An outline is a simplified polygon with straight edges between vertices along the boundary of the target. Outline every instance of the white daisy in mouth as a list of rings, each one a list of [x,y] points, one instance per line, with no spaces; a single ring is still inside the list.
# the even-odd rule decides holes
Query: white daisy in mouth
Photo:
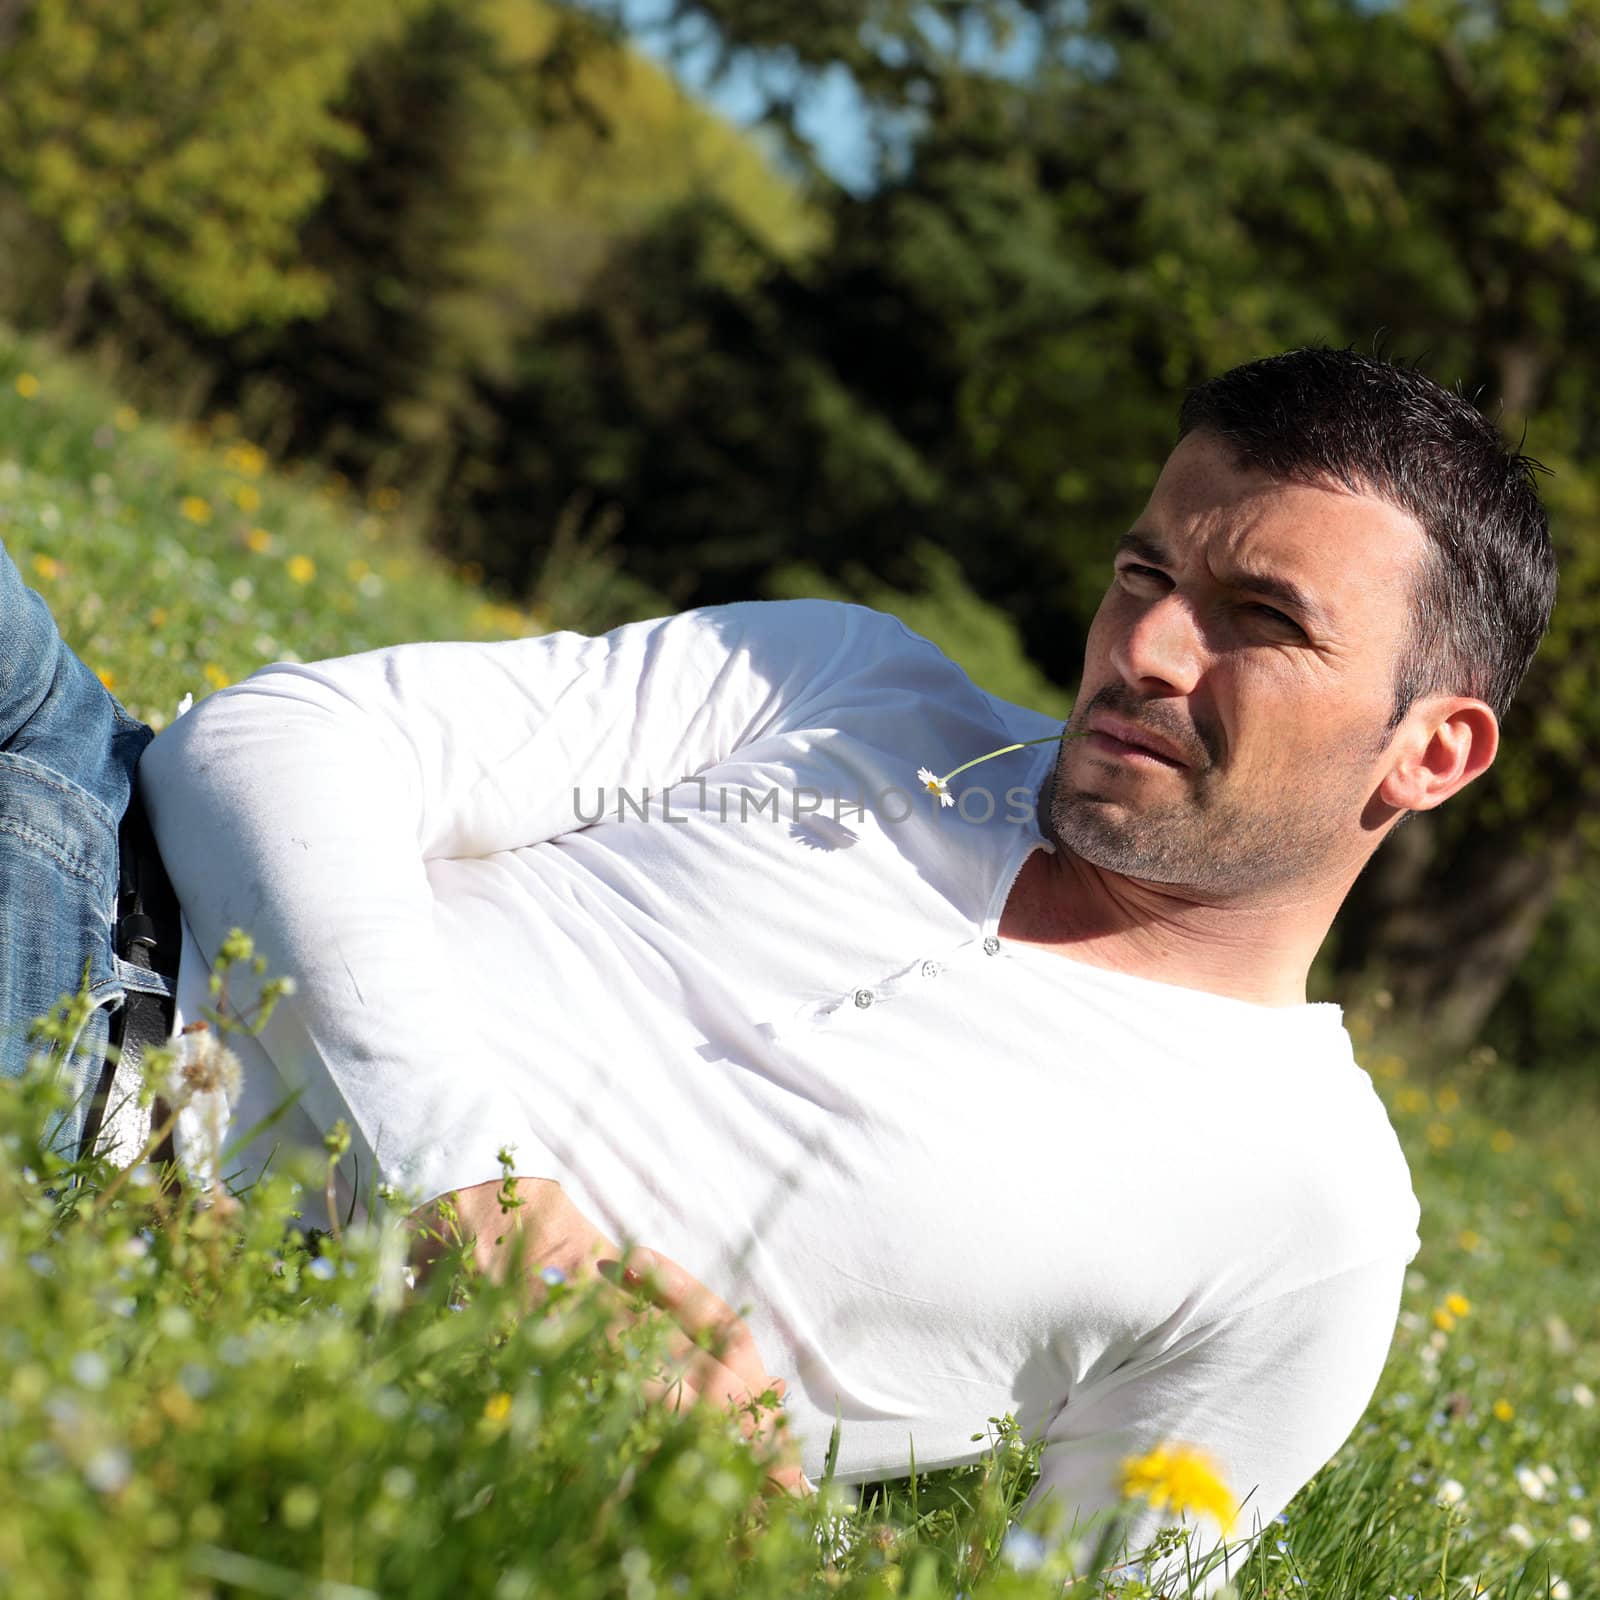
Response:
[[[917,779],[929,793],[938,796],[941,806],[952,806],[956,803],[949,789],[948,780],[937,776],[929,769],[925,767],[918,770]]]

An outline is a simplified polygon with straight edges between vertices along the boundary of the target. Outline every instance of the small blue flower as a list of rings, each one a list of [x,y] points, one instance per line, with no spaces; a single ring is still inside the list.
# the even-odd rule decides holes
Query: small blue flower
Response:
[[[336,1276],[336,1268],[332,1261],[324,1257],[317,1257],[310,1264],[307,1270],[310,1276],[321,1281],[330,1281]]]
[[[564,1284],[567,1280],[567,1276],[562,1269],[554,1265],[547,1265],[541,1271],[540,1275],[542,1280],[546,1285],[553,1286]]]

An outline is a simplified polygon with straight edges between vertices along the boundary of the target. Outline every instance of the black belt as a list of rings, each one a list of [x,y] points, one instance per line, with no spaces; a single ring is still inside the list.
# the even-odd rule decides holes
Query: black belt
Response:
[[[119,830],[119,879],[114,948],[124,962],[168,978],[175,992],[181,940],[179,906],[161,859],[136,786]],[[123,1005],[111,1015],[108,1054],[88,1110],[79,1154],[88,1154],[98,1137],[109,1106],[135,1092],[139,1081],[138,1064],[147,1048],[166,1044],[172,1035],[176,1000],[169,995],[151,994],[128,988]],[[170,1137],[155,1154],[158,1159],[173,1160]]]

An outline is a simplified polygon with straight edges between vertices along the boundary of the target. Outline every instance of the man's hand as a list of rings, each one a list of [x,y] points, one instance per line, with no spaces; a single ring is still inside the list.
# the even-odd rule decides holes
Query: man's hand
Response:
[[[636,1293],[667,1314],[677,1326],[666,1347],[668,1373],[650,1386],[651,1397],[674,1408],[707,1402],[736,1412],[745,1435],[771,1450],[768,1479],[773,1490],[800,1495],[806,1488],[796,1449],[780,1416],[760,1418],[759,1396],[771,1392],[784,1395],[784,1381],[770,1376],[746,1324],[731,1308],[680,1265],[656,1253],[637,1249],[627,1256],[580,1212],[556,1181],[522,1177],[514,1182],[520,1204],[507,1211],[501,1204],[502,1184],[492,1181],[461,1190],[414,1213],[412,1262],[420,1282],[451,1248],[442,1208],[446,1200],[454,1206],[462,1239],[471,1239],[474,1263],[492,1281],[500,1283],[519,1261],[526,1264],[530,1295],[539,1295],[541,1270],[553,1267],[574,1283],[604,1278],[617,1300],[616,1333],[633,1321]]]

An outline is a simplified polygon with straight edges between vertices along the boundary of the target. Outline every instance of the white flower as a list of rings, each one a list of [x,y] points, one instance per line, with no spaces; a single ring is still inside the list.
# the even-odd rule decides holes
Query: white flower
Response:
[[[175,716],[180,718],[192,708],[195,699],[192,692],[186,692],[179,702]]]
[[[1439,1503],[1446,1505],[1454,1505],[1460,1503],[1465,1495],[1465,1488],[1459,1481],[1452,1478],[1447,1478],[1440,1483],[1436,1497]]]
[[[1525,1465],[1518,1465],[1514,1474],[1517,1484],[1528,1497],[1535,1500],[1544,1500],[1546,1491],[1545,1483],[1538,1473]]]
[[[1536,1469],[1538,1475],[1546,1486],[1555,1486],[1558,1481],[1558,1476],[1552,1467],[1547,1464],[1540,1464]]]
[[[1579,1382],[1572,1385],[1571,1396],[1573,1402],[1582,1408],[1587,1409],[1592,1408],[1595,1403],[1595,1397],[1593,1392],[1585,1383]]]
[[[1548,1592],[1551,1600],[1571,1600],[1572,1590],[1564,1578],[1553,1575]]]
[[[947,780],[938,777],[930,770],[925,767],[918,770],[917,779],[930,793],[938,796],[941,806],[952,806],[956,803],[949,789]]]
[[[239,1059],[211,1028],[198,1026],[179,1035],[179,1057],[170,1098],[178,1114],[174,1132],[174,1148],[181,1165],[194,1188],[203,1195],[213,1189],[232,1110],[242,1094],[243,1074]]]
[[[1573,1540],[1580,1542],[1586,1542],[1592,1537],[1592,1526],[1588,1519],[1577,1513],[1568,1518],[1567,1527],[1569,1535]]]
[[[1505,1537],[1512,1542],[1524,1549],[1530,1549],[1534,1543],[1534,1537],[1529,1529],[1520,1522],[1514,1522],[1505,1529]]]

